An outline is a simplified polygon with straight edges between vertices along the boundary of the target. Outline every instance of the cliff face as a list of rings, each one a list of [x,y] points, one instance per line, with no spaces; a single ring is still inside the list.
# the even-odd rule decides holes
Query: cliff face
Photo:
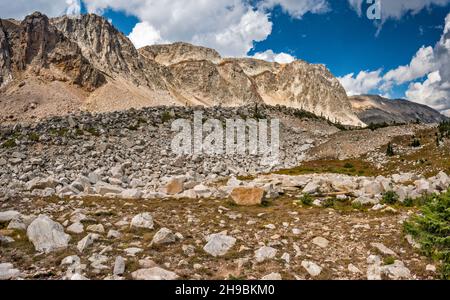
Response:
[[[364,95],[360,96],[349,97],[354,111],[358,116],[359,118],[367,124],[394,123],[410,123],[419,121],[422,123],[439,123],[448,119],[437,111],[427,106],[401,99],[393,100],[374,95]]]
[[[351,104],[338,80],[323,66],[299,61],[284,65],[249,58],[239,59],[221,57],[215,50],[183,43],[151,46],[137,50],[126,36],[121,33],[102,17],[90,14],[75,18],[67,16],[51,19],[39,13],[34,13],[21,22],[3,19],[0,25],[0,94],[5,100],[0,104],[7,115],[20,115],[12,103],[26,103],[25,94],[37,99],[33,109],[39,112],[39,117],[47,114],[47,110],[39,110],[42,105],[52,114],[65,113],[57,109],[61,102],[70,103],[69,107],[93,111],[110,111],[158,105],[172,105],[237,106],[255,103],[264,103],[300,108],[347,125],[363,125],[351,108]],[[20,112],[25,117],[32,112],[24,108]]]
[[[276,70],[266,71],[254,76],[260,94],[266,103],[274,105],[278,104],[296,108],[301,108],[314,114],[328,118],[332,121],[344,124],[358,126],[363,125],[353,112],[345,91],[336,78],[322,65],[312,65],[302,61],[296,61],[290,64],[278,66]]]
[[[45,16],[39,13],[34,13],[20,23],[7,20],[0,21],[0,65],[1,69],[0,74],[0,82],[4,85],[16,78],[20,78],[28,70],[30,75],[45,79],[65,81],[76,85],[88,91],[92,91],[99,87],[105,83],[105,76],[89,62],[82,54],[81,50],[76,43],[72,42],[66,38],[49,23],[49,19]]]
[[[197,100],[206,105],[238,105],[262,102],[273,105],[283,105],[296,108],[302,108],[317,115],[326,117],[333,121],[349,125],[359,126],[364,125],[353,112],[345,91],[336,78],[323,65],[312,65],[302,61],[296,61],[290,64],[284,65],[248,58],[243,59],[223,58],[214,50],[182,43],[177,43],[170,45],[161,45],[145,47],[139,50],[142,55],[170,68],[172,74],[177,80],[177,89],[185,92],[185,96],[190,103],[196,103]]]

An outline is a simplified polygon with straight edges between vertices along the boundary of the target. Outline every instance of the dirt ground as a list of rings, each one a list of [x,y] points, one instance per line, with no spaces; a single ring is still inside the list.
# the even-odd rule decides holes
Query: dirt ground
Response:
[[[73,235],[69,248],[61,252],[37,255],[25,232],[13,231],[0,228],[0,234],[13,237],[16,241],[9,245],[0,247],[0,260],[9,262],[22,271],[25,279],[61,279],[66,271],[66,267],[60,265],[62,259],[70,255],[78,255],[87,267],[85,274],[89,279],[102,279],[112,275],[115,258],[120,255],[126,258],[126,269],[124,277],[130,279],[131,273],[139,268],[139,259],[148,258],[163,268],[176,272],[183,279],[259,279],[272,272],[280,273],[283,279],[312,279],[301,264],[303,260],[312,261],[323,268],[321,274],[314,279],[367,279],[367,258],[371,255],[380,255],[387,264],[393,260],[401,260],[411,272],[413,279],[434,279],[436,274],[426,271],[426,266],[433,261],[418,254],[406,240],[402,228],[402,222],[414,213],[414,209],[396,207],[397,213],[385,213],[354,209],[350,206],[343,206],[336,209],[298,207],[293,198],[281,198],[260,207],[236,207],[226,200],[166,200],[137,201],[114,199],[91,199],[79,200],[41,199],[25,199],[4,203],[0,207],[2,211],[13,209],[25,214],[45,214],[62,223],[76,211],[84,213],[88,218],[83,225],[102,224],[106,233],[81,255],[75,245],[88,234]],[[224,257],[214,258],[202,250],[206,243],[205,236],[223,231],[236,238],[236,244]],[[154,235],[163,226],[183,235],[183,239],[173,244],[155,247],[149,245]],[[143,212],[150,212],[156,221],[154,230],[131,229],[128,224],[133,216]],[[276,257],[259,264],[255,261],[253,252],[265,244],[278,250]],[[93,269],[88,260],[94,253],[101,253],[109,258],[105,264],[108,268],[100,271]],[[396,253],[394,257],[383,255],[370,243],[381,243]],[[315,237],[324,237],[330,244],[324,249],[312,243]],[[116,239],[107,239],[106,234],[110,229],[119,230],[123,235]],[[131,247],[141,248],[142,252],[133,257],[126,254],[124,250]],[[189,256],[183,252],[183,245],[195,247],[195,255]],[[285,252],[290,255],[290,263],[280,258]],[[360,272],[349,272],[349,264],[355,266]],[[119,227],[118,221],[127,221]]]

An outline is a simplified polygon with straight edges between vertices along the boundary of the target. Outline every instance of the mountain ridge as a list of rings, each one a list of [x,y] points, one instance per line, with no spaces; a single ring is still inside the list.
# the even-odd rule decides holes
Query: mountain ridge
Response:
[[[80,111],[105,112],[164,105],[169,106],[237,106],[256,104],[280,105],[304,110],[326,118],[333,122],[353,126],[366,126],[353,109],[351,100],[338,80],[324,65],[313,65],[299,59],[289,64],[281,64],[250,58],[223,58],[216,50],[181,42],[171,44],[147,46],[137,50],[130,40],[103,17],[93,14],[87,14],[76,17],[66,16],[51,18],[37,12],[28,16],[21,22],[13,20],[0,20],[0,121],[25,121]]]
[[[349,97],[352,104],[353,110],[363,122],[367,124],[394,123],[411,123],[419,121],[423,123],[439,123],[449,119],[437,111],[425,105],[413,102],[403,99],[388,99],[378,95],[360,95]]]

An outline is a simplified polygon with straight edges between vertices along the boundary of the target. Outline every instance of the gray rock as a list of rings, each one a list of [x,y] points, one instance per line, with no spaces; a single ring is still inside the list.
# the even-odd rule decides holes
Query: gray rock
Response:
[[[277,254],[278,250],[271,247],[264,246],[259,249],[255,251],[255,258],[258,263],[261,263],[265,261],[266,260],[275,258],[276,254]]]
[[[92,232],[98,233],[102,234],[105,233],[105,230],[103,225],[101,224],[94,224],[96,225],[91,225],[87,227],[87,231]]]
[[[317,237],[312,240],[312,243],[318,246],[319,247],[323,248],[327,248],[329,244],[329,241],[326,239],[322,237]]]
[[[142,213],[138,215],[137,215],[132,219],[131,223],[131,227],[141,228],[146,229],[153,229],[154,225],[154,223],[152,215],[149,213]]]
[[[105,270],[110,268],[104,264],[108,262],[109,258],[107,256],[96,253],[87,259],[91,262],[91,267],[98,270]]]
[[[430,182],[424,179],[420,179],[420,180],[415,181],[416,192],[419,194],[431,194],[433,191],[432,186],[431,188]]]
[[[88,235],[78,242],[77,247],[78,251],[81,253],[82,253],[98,239],[100,237],[96,234],[88,234]]]
[[[127,189],[122,192],[121,197],[125,199],[134,200],[140,199],[143,195],[144,194],[140,191],[136,189]]]
[[[7,280],[16,279],[16,278],[21,276],[21,272],[13,267],[13,265],[9,263],[1,263],[0,266],[0,280]]]
[[[47,188],[51,188],[55,189],[58,184],[58,182],[51,176],[44,179],[39,178],[35,178],[27,182],[26,186],[27,190],[32,191],[36,189],[38,189],[42,190]]]
[[[72,281],[85,281],[89,280],[88,278],[78,273],[75,273],[75,275],[74,273],[72,277],[70,277],[71,282]]]
[[[0,245],[6,245],[14,242],[14,239],[10,237],[6,236],[0,235]]]
[[[20,216],[21,214],[19,212],[15,211],[3,211],[5,212],[0,212],[0,223],[5,223],[9,222],[14,219]]]
[[[236,239],[230,236],[228,236],[224,234],[218,233],[220,234],[213,234],[207,237],[207,243],[203,249],[206,252],[214,257],[223,256],[235,245],[236,241]]]
[[[67,248],[69,242],[71,238],[68,234],[64,233],[64,229],[62,225],[51,220],[47,215],[41,215],[36,219],[28,226],[27,233],[28,238],[34,245],[36,250],[42,252],[48,253],[59,250]]]
[[[176,237],[174,233],[169,229],[165,228],[162,228],[156,233],[152,240],[151,245],[159,245],[175,243],[176,241]]]
[[[322,271],[322,269],[320,266],[313,262],[309,261],[302,261],[301,265],[312,277],[316,277],[320,275]]]
[[[385,255],[389,255],[396,256],[396,253],[390,249],[388,248],[384,245],[380,243],[371,243],[371,246],[375,248],[383,254]]]
[[[123,257],[119,256],[117,256],[115,261],[113,273],[115,275],[123,275],[125,271],[125,260]]]
[[[132,278],[135,280],[174,280],[178,279],[178,275],[176,273],[169,271],[163,269],[158,267],[153,267],[155,268],[145,269],[141,269],[136,271],[132,273]]]
[[[195,250],[196,248],[194,246],[190,245],[184,245],[183,244],[182,249],[183,252],[186,256],[191,257],[195,255]]]
[[[269,274],[263,277],[261,280],[276,281],[280,281],[282,280],[282,276],[278,273],[272,273],[270,274]]]
[[[313,194],[317,193],[320,189],[320,183],[313,181],[307,184],[303,190],[303,194]]]
[[[96,193],[103,196],[108,194],[112,194],[119,195],[123,192],[123,189],[121,187],[117,186],[102,182],[98,182],[94,187]]]
[[[76,234],[80,234],[84,232],[84,227],[82,223],[78,222],[71,224],[67,229],[66,228],[67,232],[68,232]]]
[[[119,231],[113,230],[109,230],[107,236],[107,238],[120,238],[122,235]]]
[[[411,273],[409,269],[405,267],[404,263],[402,261],[396,260],[393,265],[388,265],[381,267],[381,270],[383,274],[393,280],[407,280],[412,278]]]
[[[133,257],[140,253],[142,253],[144,250],[140,248],[135,247],[131,247],[131,248],[124,249],[124,251],[127,255],[128,256]]]

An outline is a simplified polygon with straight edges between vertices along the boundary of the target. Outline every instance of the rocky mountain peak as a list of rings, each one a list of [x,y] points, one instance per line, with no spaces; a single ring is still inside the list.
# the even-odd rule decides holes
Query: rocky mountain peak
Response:
[[[76,18],[66,16],[50,20],[51,23],[64,35],[79,46],[84,56],[90,61],[99,69],[105,72],[119,73],[123,72],[130,73],[140,68],[139,64],[136,60],[139,55],[129,39],[121,33],[105,19],[94,14],[87,14]]]
[[[215,64],[219,63],[222,59],[220,55],[216,50],[204,47],[192,45],[188,43],[180,42],[171,44],[159,45],[148,46],[144,47],[139,50],[142,55],[159,63],[167,66],[179,63],[179,62],[193,60],[206,60],[210,61]]]

